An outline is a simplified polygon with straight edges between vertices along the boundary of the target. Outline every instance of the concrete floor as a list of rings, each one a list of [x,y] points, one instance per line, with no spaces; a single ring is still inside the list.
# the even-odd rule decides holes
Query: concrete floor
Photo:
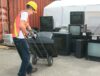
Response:
[[[54,63],[52,67],[49,67],[45,65],[47,64],[46,60],[39,60],[37,65],[36,66],[38,67],[38,71],[35,73],[31,75],[34,76],[100,76],[100,62],[90,61],[83,59],[85,58],[81,59],[78,59],[72,56],[60,56],[54,59]],[[10,49],[6,48],[8,49],[0,49],[0,76],[17,76],[18,68],[19,70],[20,64],[21,62],[19,57],[15,49]]]

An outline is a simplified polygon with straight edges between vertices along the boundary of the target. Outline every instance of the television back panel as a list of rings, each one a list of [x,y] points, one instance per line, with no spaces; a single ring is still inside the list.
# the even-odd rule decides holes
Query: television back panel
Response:
[[[53,17],[51,16],[41,16],[40,19],[40,31],[53,31],[54,21],[53,22]]]
[[[77,11],[73,12],[70,12],[70,24],[84,24],[84,18],[85,20],[84,16],[85,18],[84,13],[83,11],[78,12]]]
[[[76,39],[75,45],[76,43],[75,48],[75,52],[74,53],[75,57],[80,58],[87,56],[86,55],[87,45],[87,41],[83,39]]]
[[[70,36],[71,38],[70,34],[66,34],[54,33],[53,37],[56,48],[57,49],[59,54],[62,55],[70,55],[71,51],[70,47],[72,46],[70,46],[71,42],[71,40]]]

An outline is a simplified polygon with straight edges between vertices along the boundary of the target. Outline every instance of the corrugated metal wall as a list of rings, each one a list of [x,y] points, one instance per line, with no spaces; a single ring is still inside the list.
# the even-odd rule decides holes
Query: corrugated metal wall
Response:
[[[25,6],[28,1],[31,1],[29,0],[8,0],[9,2],[8,1],[9,7],[9,11],[10,25],[11,27],[10,28],[12,29],[12,26],[15,18],[18,13],[19,11],[20,13],[20,11],[25,9]],[[33,0],[37,2],[38,6],[38,12],[37,10],[38,13],[37,14],[33,14],[30,18],[30,23],[31,27],[35,28],[34,27],[40,28],[38,27],[40,27],[40,23],[39,19],[40,17],[43,13],[43,8],[47,5],[53,1],[55,0]]]
[[[8,13],[7,0],[0,0],[0,40],[2,40],[2,35],[9,32],[8,23]]]

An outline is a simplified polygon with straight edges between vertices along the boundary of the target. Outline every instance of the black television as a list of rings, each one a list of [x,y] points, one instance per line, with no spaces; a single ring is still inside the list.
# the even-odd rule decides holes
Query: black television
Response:
[[[54,16],[41,16],[40,19],[40,31],[53,31],[54,22],[53,17]]]
[[[80,36],[81,34],[81,25],[77,24],[73,25],[75,24],[71,24],[70,26],[69,24],[69,33],[74,36]]]
[[[70,12],[70,24],[84,24],[84,12],[82,11],[76,12],[78,11],[74,11]]]
[[[58,54],[66,56],[64,55],[70,55],[71,51],[70,45],[71,41],[71,37],[70,34],[57,33],[53,33],[54,44],[56,48],[56,49],[58,52]]]
[[[96,61],[100,61],[100,39],[99,41],[97,40],[90,40],[89,42],[88,40],[87,51],[87,58],[90,60]]]

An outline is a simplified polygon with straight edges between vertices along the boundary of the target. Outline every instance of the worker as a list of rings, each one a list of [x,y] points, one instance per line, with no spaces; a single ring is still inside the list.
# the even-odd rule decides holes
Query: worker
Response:
[[[37,13],[37,3],[33,1],[29,1],[26,5],[26,9],[20,12],[17,16],[14,23],[13,31],[12,36],[13,34],[13,40],[19,55],[20,55],[20,57],[22,61],[21,66],[18,73],[18,76],[25,76],[31,74],[32,72],[36,72],[37,70],[37,68],[33,68],[31,63],[30,62],[30,58],[29,47],[25,38],[26,37],[27,37],[29,33],[27,32],[32,30],[29,24],[29,19],[28,19],[30,14],[31,16],[34,12],[34,14]]]

